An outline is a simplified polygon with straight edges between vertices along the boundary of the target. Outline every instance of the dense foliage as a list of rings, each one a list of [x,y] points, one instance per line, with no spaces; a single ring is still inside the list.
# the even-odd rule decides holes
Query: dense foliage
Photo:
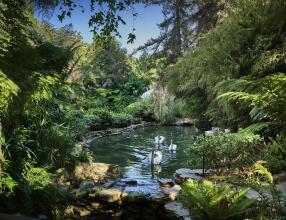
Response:
[[[197,137],[195,143],[191,145],[190,149],[190,153],[191,157],[190,164],[201,167],[202,165],[206,168],[216,169],[219,172],[225,169],[237,168],[241,169],[245,166],[250,165],[261,158],[265,147],[262,138],[259,136],[247,131],[240,131],[240,132],[231,134],[227,133],[216,136],[201,136]]]
[[[240,191],[233,191],[228,185],[216,186],[212,182],[205,180],[201,184],[196,182],[192,180],[188,180],[188,182],[184,185],[182,190],[184,195],[184,201],[194,212],[197,219],[204,219],[208,220],[215,219],[234,219],[245,214],[246,211],[253,202],[253,201],[245,197],[245,195],[249,189],[244,189]]]
[[[241,186],[252,182],[251,187],[265,189],[262,185],[254,186],[259,180],[250,180],[253,173],[263,173],[266,169],[257,170],[249,167],[257,160],[266,160],[265,166],[272,172],[278,173],[285,170],[285,124],[285,84],[286,62],[285,58],[286,32],[286,2],[282,0],[272,1],[234,0],[236,1],[215,1],[223,3],[222,10],[216,13],[217,23],[207,31],[199,33],[194,46],[187,51],[175,64],[168,67],[164,78],[170,92],[183,101],[188,115],[193,118],[196,125],[205,130],[215,126],[227,128],[236,133],[223,133],[217,136],[199,136],[190,147],[190,166],[199,168],[203,167],[215,169],[216,174],[230,176],[239,176]],[[262,207],[256,214],[257,219],[266,218],[275,219],[279,217],[270,210],[278,210],[269,199],[263,198],[264,203],[257,206]],[[205,201],[201,215],[207,219],[205,212],[213,202]],[[208,188],[197,185],[192,185],[191,189]],[[187,194],[196,199],[190,190]],[[187,204],[195,203],[190,199]],[[260,167],[259,162],[255,166]]]
[[[54,172],[59,168],[64,167],[71,170],[79,162],[90,160],[90,153],[84,150],[77,151],[75,144],[80,141],[87,132],[114,127],[122,127],[141,122],[144,119],[154,120],[152,110],[144,117],[131,110],[130,104],[136,101],[147,88],[150,82],[150,78],[141,71],[138,62],[134,62],[120,46],[115,39],[110,40],[109,47],[101,45],[96,38],[93,45],[83,43],[81,37],[70,25],[57,29],[48,23],[39,23],[34,17],[30,5],[20,1],[1,1],[0,6],[0,22],[1,26],[0,39],[0,100],[0,197],[0,212],[24,212],[29,214],[44,213],[54,217],[60,215],[67,196],[65,191],[54,183]],[[142,109],[147,107],[142,103]]]
[[[169,84],[169,89],[190,104],[190,114],[198,120],[206,120],[209,124],[232,127],[234,128],[246,126],[251,123],[251,119],[258,120],[276,122],[282,127],[286,123],[277,117],[283,117],[283,82],[285,74],[285,1],[242,1],[238,0],[233,2],[229,2],[221,15],[221,21],[211,30],[197,39],[197,45],[179,60],[178,63],[170,67],[167,76]],[[207,102],[200,102],[203,96]],[[268,102],[273,102],[277,101],[280,105]],[[196,108],[192,104],[197,103]]]
[[[90,132],[106,129],[124,127],[144,121],[154,121],[164,124],[172,123],[178,118],[191,117],[196,126],[204,130],[216,125],[237,133],[222,133],[216,136],[198,136],[190,148],[190,165],[199,168],[210,168],[216,174],[211,181],[228,181],[234,184],[248,186],[262,193],[259,189],[267,190],[272,193],[272,200],[264,196],[257,204],[245,198],[247,190],[235,191],[230,187],[206,181],[201,184],[190,180],[183,188],[184,204],[194,211],[198,218],[209,219],[240,219],[254,209],[250,217],[280,218],[281,201],[274,198],[275,191],[271,172],[278,173],[286,169],[286,92],[286,4],[285,0],[238,0],[228,1],[220,0],[166,1],[156,0],[108,1],[90,0],[91,11],[95,14],[90,18],[89,24],[95,34],[92,44],[84,43],[80,34],[70,25],[57,29],[47,22],[40,23],[34,16],[35,9],[47,14],[60,5],[59,20],[72,15],[73,10],[81,7],[80,1],[50,1],[2,0],[0,4],[0,212],[17,212],[31,215],[43,213],[52,218],[60,217],[68,197],[67,191],[55,184],[56,170],[60,168],[71,170],[79,163],[91,160],[91,154],[88,150],[74,147]],[[159,26],[162,32],[158,38],[151,39],[142,49],[154,46],[154,54],[143,53],[139,58],[130,57],[117,41],[119,23],[125,23],[119,13],[131,8],[132,15],[137,16],[132,4],[139,3],[161,5],[165,18]],[[135,38],[134,29],[128,38],[131,43]],[[146,98],[140,96],[147,90],[152,91]],[[103,10],[94,10],[99,5]]]

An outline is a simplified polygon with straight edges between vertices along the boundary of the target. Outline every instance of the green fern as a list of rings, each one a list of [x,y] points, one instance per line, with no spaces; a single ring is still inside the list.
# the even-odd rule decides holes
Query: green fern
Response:
[[[232,219],[241,215],[245,214],[248,208],[252,205],[254,201],[246,198],[245,196],[249,189],[247,188],[240,191],[232,191],[228,185],[216,185],[211,182],[206,180],[201,183],[199,183],[193,180],[189,180],[182,188],[183,196],[184,194],[183,200],[184,204],[197,214],[199,219]]]

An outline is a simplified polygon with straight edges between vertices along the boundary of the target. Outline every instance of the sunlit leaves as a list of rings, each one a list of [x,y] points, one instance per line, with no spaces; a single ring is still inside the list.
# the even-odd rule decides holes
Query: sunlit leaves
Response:
[[[17,96],[20,90],[18,86],[12,81],[0,70],[0,115],[7,113],[8,108],[10,103],[11,103],[13,98]]]

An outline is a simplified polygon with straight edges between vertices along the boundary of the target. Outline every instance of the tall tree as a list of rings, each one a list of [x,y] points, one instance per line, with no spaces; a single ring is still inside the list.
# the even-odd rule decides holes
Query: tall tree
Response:
[[[192,25],[192,15],[195,9],[191,1],[185,0],[168,0],[166,1],[161,0],[157,1],[150,1],[149,4],[158,4],[163,6],[162,12],[164,16],[164,20],[158,25],[161,31],[160,35],[156,38],[152,38],[144,45],[138,48],[137,51],[142,50],[150,50],[156,52],[162,49],[164,53],[168,58],[169,62],[175,62],[176,60],[183,52],[186,49],[191,46],[192,40],[192,29],[194,28]]]
[[[220,0],[166,0],[151,0],[146,2],[149,4],[162,5],[162,11],[165,19],[158,25],[161,31],[160,35],[156,38],[152,38],[144,45],[138,48],[135,52],[142,50],[150,50],[156,53],[161,50],[166,57],[168,63],[173,63],[189,48],[194,44],[195,37],[201,33],[204,33],[214,26],[218,19],[218,12],[224,7]]]

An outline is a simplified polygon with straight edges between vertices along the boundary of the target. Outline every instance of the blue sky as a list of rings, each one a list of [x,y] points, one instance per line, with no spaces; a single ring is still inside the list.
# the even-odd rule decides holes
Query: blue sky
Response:
[[[123,17],[127,24],[120,26],[120,33],[122,36],[122,38],[118,40],[121,42],[122,46],[126,48],[130,52],[139,46],[143,45],[146,41],[152,37],[155,37],[159,35],[160,31],[157,25],[159,23],[163,20],[163,16],[161,12],[161,8],[158,6],[154,6],[146,7],[141,4],[135,5],[135,10],[138,15],[135,19],[134,23],[135,29],[136,39],[133,44],[127,44],[127,39],[128,33],[132,32],[133,24],[133,20],[132,15],[128,12],[121,13]],[[79,8],[73,11],[71,18],[67,17],[61,23],[56,16],[60,13],[58,7],[54,12],[52,17],[47,20],[57,28],[72,23],[74,27],[74,29],[82,33],[83,38],[85,42],[92,42],[92,37],[93,35],[90,31],[88,24],[89,19],[91,14],[90,10],[86,10],[83,14]],[[38,20],[43,20],[42,16],[37,14]],[[87,9],[89,9],[88,1],[84,1],[88,4],[84,6]]]

